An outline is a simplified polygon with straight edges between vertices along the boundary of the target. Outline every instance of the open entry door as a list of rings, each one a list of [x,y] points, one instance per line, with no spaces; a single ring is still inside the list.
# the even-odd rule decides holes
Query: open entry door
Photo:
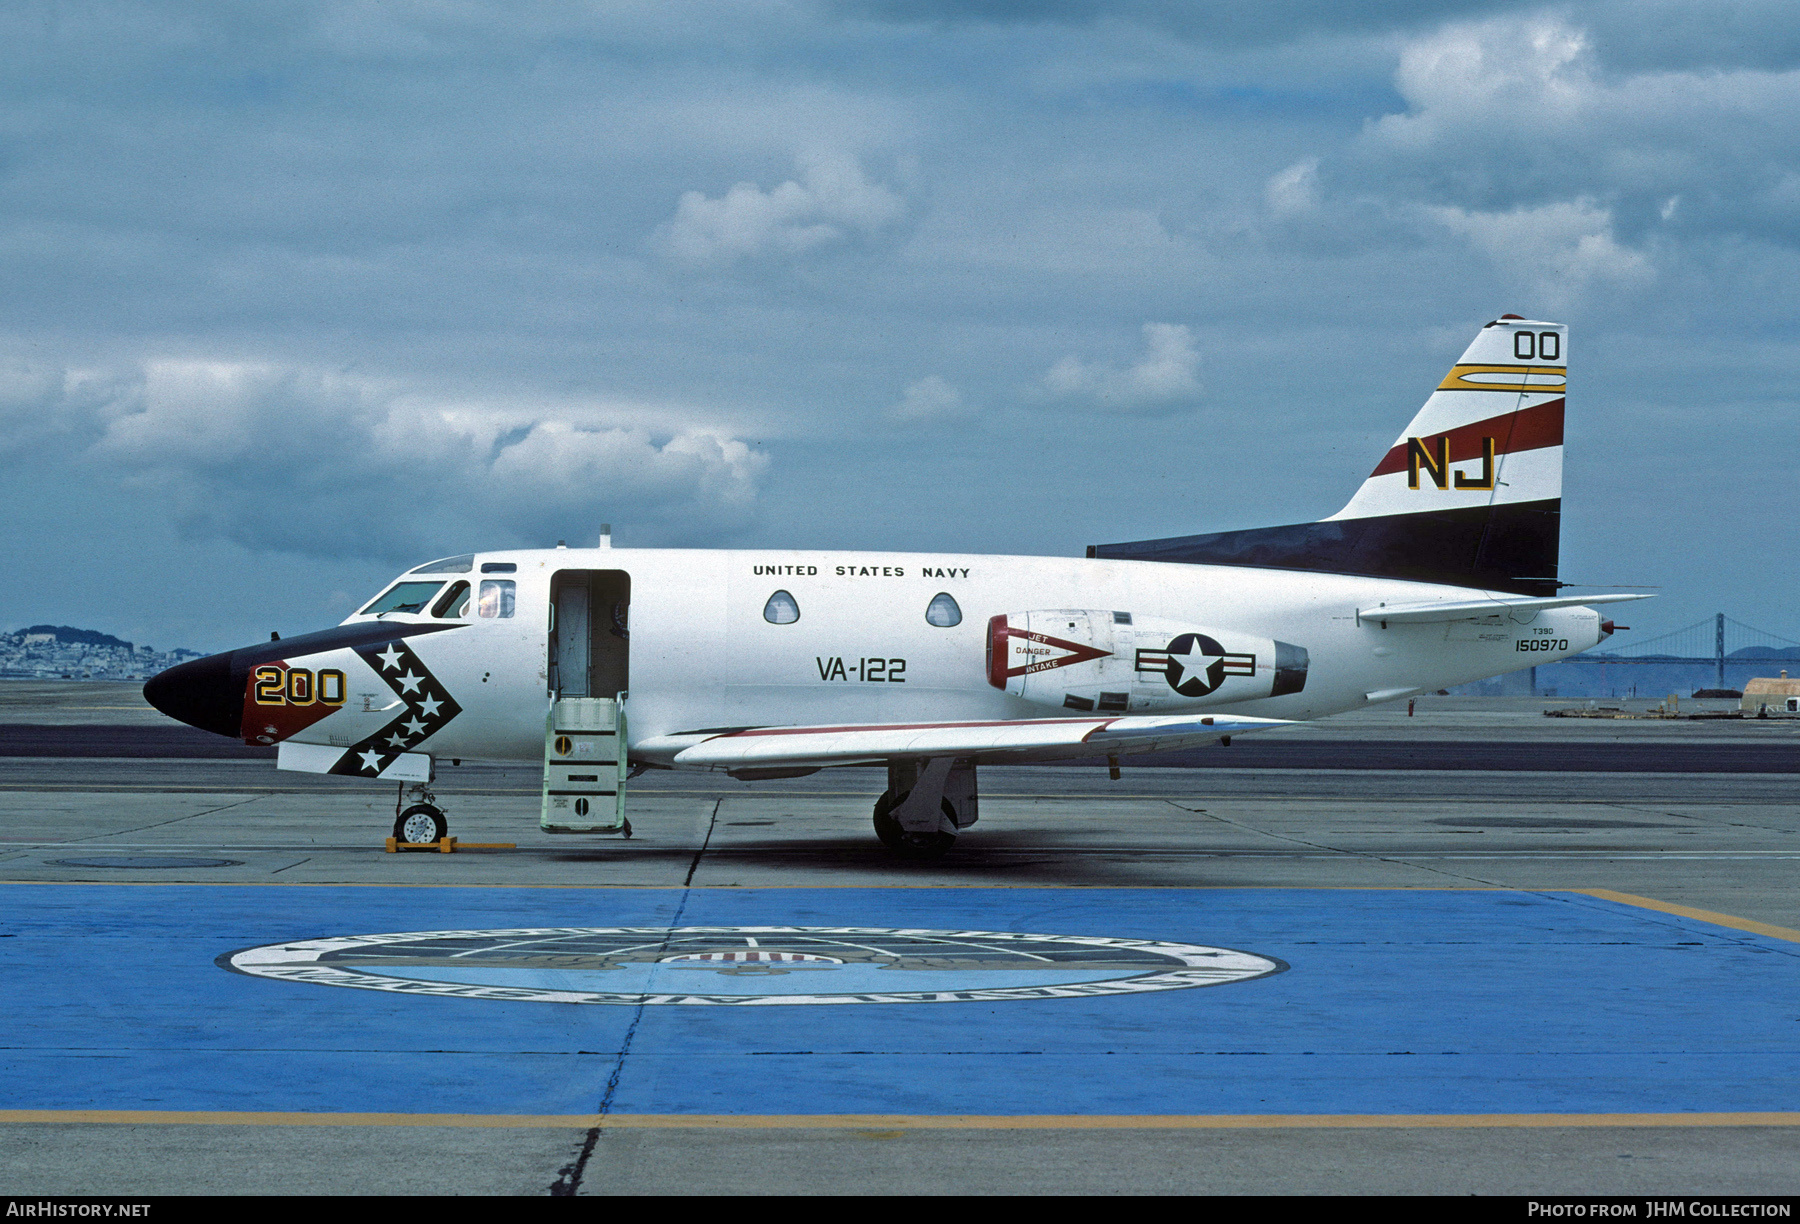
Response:
[[[622,571],[562,570],[552,577],[550,653],[550,686],[555,697],[615,697],[629,688],[629,630],[630,576]]]
[[[552,702],[547,720],[541,827],[549,832],[570,833],[630,832],[626,812],[627,747],[625,701],[629,680],[629,574],[614,570],[563,570],[553,575],[550,606],[549,674]]]

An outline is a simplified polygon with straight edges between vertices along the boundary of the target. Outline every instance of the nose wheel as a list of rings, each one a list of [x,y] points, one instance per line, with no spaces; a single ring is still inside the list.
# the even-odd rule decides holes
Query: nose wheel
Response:
[[[393,835],[396,841],[402,843],[423,844],[440,842],[447,834],[447,821],[442,811],[430,804],[420,803],[407,808],[396,818]]]
[[[913,832],[905,830],[891,812],[911,794],[911,790],[897,794],[890,790],[881,796],[874,807],[873,820],[876,836],[883,845],[898,857],[911,860],[930,860],[941,856],[955,843],[955,835],[947,832]],[[955,823],[955,809],[948,800],[942,800],[942,808],[951,825]]]
[[[393,829],[393,838],[399,844],[428,844],[440,842],[447,836],[447,820],[444,813],[435,803],[435,796],[424,783],[414,783],[409,794],[415,802],[401,810],[409,791],[404,783],[397,789],[396,806],[396,817]]]

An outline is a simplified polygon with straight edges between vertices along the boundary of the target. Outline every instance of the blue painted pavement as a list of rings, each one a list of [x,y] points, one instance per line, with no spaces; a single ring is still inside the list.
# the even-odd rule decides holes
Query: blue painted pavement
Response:
[[[1800,945],[1571,893],[1353,890],[672,890],[0,885],[0,1108],[540,1113],[696,1113],[1106,1114],[1787,1111],[1800,1109]],[[922,927],[1153,939],[1219,946],[1283,959],[1290,971],[1236,984],[1152,993],[1019,1001],[811,1006],[634,1007],[481,1000],[344,989],[251,977],[218,968],[216,956],[257,944],[374,932],[560,926],[660,926],[678,924]]]

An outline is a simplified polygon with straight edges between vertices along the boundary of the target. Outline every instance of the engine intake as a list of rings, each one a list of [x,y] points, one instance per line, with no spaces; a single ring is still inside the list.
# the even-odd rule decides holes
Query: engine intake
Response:
[[[1125,612],[1065,609],[1009,613],[990,619],[987,649],[988,679],[993,686],[1030,702],[1069,710],[1123,713],[1172,712],[1301,692],[1305,685],[1310,656],[1304,648],[1282,642]]]

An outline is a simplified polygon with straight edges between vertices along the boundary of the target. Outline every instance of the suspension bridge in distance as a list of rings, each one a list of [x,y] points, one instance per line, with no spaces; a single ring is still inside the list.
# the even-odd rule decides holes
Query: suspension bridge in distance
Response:
[[[1786,662],[1800,670],[1800,642],[1744,624],[1720,612],[1705,620],[1650,638],[1608,648],[1596,647],[1548,666],[1705,666],[1713,668],[1715,688],[1726,689],[1726,667],[1768,668]]]

